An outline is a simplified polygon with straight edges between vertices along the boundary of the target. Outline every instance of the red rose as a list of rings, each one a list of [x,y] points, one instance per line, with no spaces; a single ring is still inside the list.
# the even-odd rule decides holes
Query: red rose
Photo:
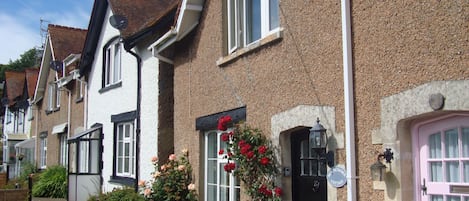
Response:
[[[240,153],[244,155],[245,154],[250,151],[251,147],[249,144],[245,144],[241,147],[240,152]]]
[[[227,142],[229,139],[229,135],[227,133],[223,133],[221,136],[222,141]]]
[[[217,125],[218,130],[226,131],[229,123],[231,123],[232,120],[230,116],[224,116],[220,117],[220,118],[218,122],[218,127]]]
[[[224,154],[224,150],[222,149],[220,150],[219,150],[218,154],[220,155]]]
[[[248,159],[252,159],[254,156],[254,152],[253,151],[249,151],[246,155],[246,156]]]
[[[227,153],[228,157],[231,157],[233,154],[230,152]]]
[[[226,172],[230,172],[235,169],[236,166],[235,163],[228,163],[224,165],[224,169]]]
[[[259,192],[264,194],[267,189],[267,188],[264,184],[262,185],[261,186],[258,190]]]
[[[243,147],[246,143],[244,140],[240,140],[238,143],[239,148],[240,147]]]
[[[266,153],[267,149],[267,147],[263,145],[259,147],[258,150],[259,153],[262,154]]]
[[[261,158],[260,162],[262,165],[266,165],[269,164],[270,160],[268,159],[270,158],[264,157],[262,158]]]
[[[281,196],[282,194],[283,193],[281,188],[280,187],[276,187],[274,190],[276,196]]]

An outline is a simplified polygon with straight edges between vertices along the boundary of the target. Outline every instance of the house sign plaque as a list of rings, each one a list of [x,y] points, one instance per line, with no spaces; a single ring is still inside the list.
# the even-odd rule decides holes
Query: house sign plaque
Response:
[[[330,169],[330,170],[327,174],[327,179],[329,183],[333,186],[337,188],[343,187],[346,183],[347,179],[346,178],[346,174],[344,169],[340,167],[335,166]]]

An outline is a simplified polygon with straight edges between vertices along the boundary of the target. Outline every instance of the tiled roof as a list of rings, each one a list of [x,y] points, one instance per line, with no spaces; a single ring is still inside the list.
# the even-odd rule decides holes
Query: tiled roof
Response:
[[[121,30],[121,33],[124,38],[127,38],[152,26],[159,22],[159,21],[170,12],[177,8],[179,4],[180,0],[109,0],[110,4],[113,14],[118,15],[122,15],[126,17],[128,21],[128,25],[125,29]]]
[[[71,54],[81,53],[84,43],[86,35],[87,30],[61,26],[57,25],[49,24],[48,29],[53,50],[53,54],[56,60],[62,61]]]
[[[25,72],[11,71],[5,71],[5,83],[6,95],[9,101],[10,106],[14,104],[17,98],[21,97],[23,95],[23,91],[25,82]]]
[[[36,85],[38,78],[39,73],[39,69],[37,68],[29,68],[25,69],[27,89],[28,93],[28,97],[33,97],[34,95]]]

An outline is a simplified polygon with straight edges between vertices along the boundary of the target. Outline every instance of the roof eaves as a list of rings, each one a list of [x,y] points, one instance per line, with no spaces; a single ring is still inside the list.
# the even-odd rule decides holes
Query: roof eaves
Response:
[[[91,16],[85,41],[81,56],[79,68],[80,70],[80,75],[84,75],[88,73],[91,68],[92,63],[94,59],[94,56],[96,52],[96,48],[99,41],[104,20],[108,6],[108,0],[95,0]]]

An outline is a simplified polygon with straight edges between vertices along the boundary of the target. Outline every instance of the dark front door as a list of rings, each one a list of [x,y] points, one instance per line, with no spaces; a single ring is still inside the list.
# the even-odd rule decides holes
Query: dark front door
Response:
[[[325,149],[309,149],[309,129],[306,128],[292,133],[291,137],[292,161],[292,173],[293,187],[292,191],[293,195],[293,201],[327,201],[327,186],[326,175],[327,171],[326,166]]]

